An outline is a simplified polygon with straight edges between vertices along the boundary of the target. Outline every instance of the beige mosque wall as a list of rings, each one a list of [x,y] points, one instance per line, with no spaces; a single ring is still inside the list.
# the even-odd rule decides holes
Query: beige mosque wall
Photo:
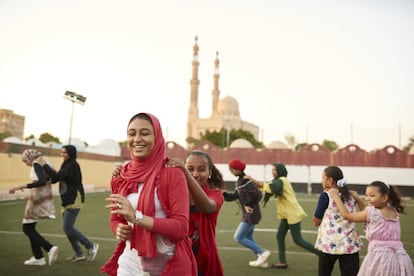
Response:
[[[30,167],[26,166],[21,160],[21,154],[17,154],[0,152],[0,190],[6,190],[11,187],[17,185],[28,183],[30,182],[29,173],[30,175]],[[110,190],[110,181],[113,169],[116,165],[116,163],[112,161],[104,161],[85,159],[78,159],[81,168],[83,180],[86,189],[101,189]],[[62,158],[59,156],[49,156],[45,155],[44,158],[50,162],[56,169],[59,169],[62,163]],[[58,185],[53,185],[56,190]]]

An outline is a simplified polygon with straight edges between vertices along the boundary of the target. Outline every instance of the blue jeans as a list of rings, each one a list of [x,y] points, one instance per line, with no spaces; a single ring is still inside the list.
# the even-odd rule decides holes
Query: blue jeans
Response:
[[[250,224],[242,221],[239,225],[234,234],[234,240],[237,242],[253,251],[256,256],[263,253],[264,251],[255,241],[253,238],[254,229],[255,225],[254,224]]]
[[[84,245],[87,249],[89,249],[93,248],[93,243],[87,238],[78,230],[74,227],[75,222],[80,210],[79,208],[75,209],[66,209],[63,214],[63,229],[67,236],[71,245],[77,256],[82,256],[83,252],[80,246],[80,244]]]

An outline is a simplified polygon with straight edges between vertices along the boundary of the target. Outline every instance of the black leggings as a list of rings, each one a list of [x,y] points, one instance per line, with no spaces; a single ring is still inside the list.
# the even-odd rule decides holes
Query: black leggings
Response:
[[[50,242],[45,239],[41,234],[37,232],[36,228],[36,222],[33,223],[23,224],[23,231],[28,238],[29,238],[33,255],[36,259],[39,259],[43,257],[42,247],[47,253],[53,246]]]
[[[340,270],[342,276],[357,276],[359,269],[359,253],[338,255],[333,255],[321,252],[319,256],[319,271],[318,276],[330,276],[333,270],[335,263],[339,259]]]

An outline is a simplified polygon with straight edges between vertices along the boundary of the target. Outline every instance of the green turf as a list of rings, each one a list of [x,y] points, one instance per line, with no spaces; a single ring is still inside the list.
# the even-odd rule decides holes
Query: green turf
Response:
[[[110,256],[115,246],[116,242],[108,227],[108,212],[104,207],[105,203],[104,198],[108,193],[94,193],[87,195],[87,200],[85,208],[79,215],[76,226],[93,241],[100,244],[100,250],[94,262],[90,263],[86,262],[66,263],[63,259],[74,254],[61,228],[61,220],[60,216],[55,220],[38,222],[38,229],[53,243],[60,247],[60,251],[57,262],[54,266],[35,267],[23,265],[23,261],[31,256],[30,246],[27,238],[21,231],[21,218],[26,200],[0,201],[0,275],[55,275],[59,276],[74,275],[83,276],[104,275],[98,272],[100,267]],[[283,270],[251,268],[247,263],[254,258],[253,254],[235,242],[232,237],[235,229],[240,221],[239,208],[235,202],[225,202],[219,217],[219,221],[217,229],[217,239],[220,250],[220,254],[226,275],[317,275],[317,257],[296,246],[292,241],[289,233],[287,237],[287,257],[290,268]],[[274,202],[270,201],[266,208],[262,208],[263,218],[260,224],[256,227],[255,238],[259,245],[272,251],[269,261],[273,262],[277,261],[277,247],[275,237],[278,223],[276,219]],[[406,249],[412,258],[414,257],[414,201],[406,201],[407,215],[401,215],[402,237]],[[316,229],[311,222],[311,216],[316,204],[317,196],[310,196],[299,194],[299,200],[309,216],[302,222],[303,237],[313,243],[316,237]],[[60,199],[55,197],[55,207],[59,210]],[[334,275],[339,275],[336,264]],[[361,250],[361,256],[365,256],[366,250]],[[362,223],[360,227],[362,231]]]

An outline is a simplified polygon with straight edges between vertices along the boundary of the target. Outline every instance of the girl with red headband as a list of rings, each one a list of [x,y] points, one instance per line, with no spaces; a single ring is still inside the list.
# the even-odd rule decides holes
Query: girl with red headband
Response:
[[[259,223],[262,217],[259,203],[263,194],[261,192],[258,188],[255,183],[246,179],[244,171],[246,167],[245,163],[237,159],[233,159],[228,162],[229,169],[232,174],[237,177],[234,193],[223,192],[226,201],[230,201],[239,200],[242,212],[242,218],[234,234],[234,240],[252,251],[255,255],[257,259],[249,262],[249,266],[256,267],[268,267],[267,259],[270,255],[270,251],[262,248],[256,242],[253,237],[255,225]]]

